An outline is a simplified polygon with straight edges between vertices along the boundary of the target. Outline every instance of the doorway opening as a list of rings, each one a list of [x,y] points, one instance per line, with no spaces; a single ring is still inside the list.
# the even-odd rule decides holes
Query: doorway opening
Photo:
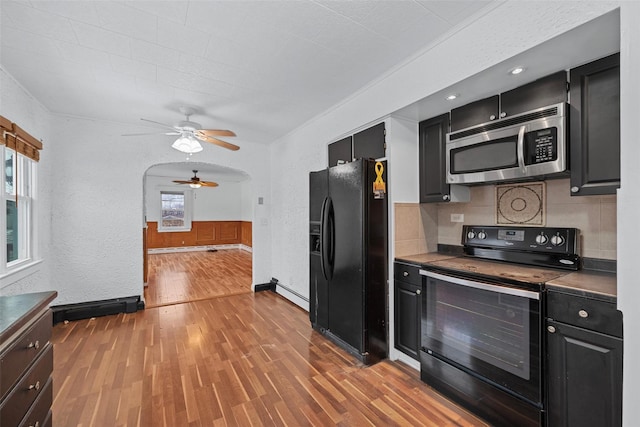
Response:
[[[156,307],[252,292],[252,233],[253,217],[251,180],[248,173],[214,164],[190,162],[153,165],[144,174],[144,217],[143,221],[144,295],[146,307]]]

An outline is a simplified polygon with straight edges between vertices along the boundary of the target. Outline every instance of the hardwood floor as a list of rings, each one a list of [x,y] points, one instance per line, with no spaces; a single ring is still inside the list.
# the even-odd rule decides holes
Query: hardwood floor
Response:
[[[148,284],[145,288],[144,294],[146,307],[154,307],[171,304],[203,300],[218,297],[251,292],[252,274],[252,253],[238,249],[213,251],[187,252],[160,254],[152,254],[148,256],[149,269]]]
[[[131,314],[122,314],[59,324],[53,328],[54,360],[54,426],[222,426],[275,425],[279,426],[324,425],[362,426],[367,425],[477,426],[486,424],[439,395],[419,380],[419,374],[403,364],[386,361],[367,367],[311,329],[306,312],[277,295],[268,291],[255,294],[249,293],[147,309]]]

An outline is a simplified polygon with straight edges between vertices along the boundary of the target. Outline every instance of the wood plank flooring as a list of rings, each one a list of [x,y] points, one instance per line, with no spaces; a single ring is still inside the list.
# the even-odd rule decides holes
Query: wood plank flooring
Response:
[[[149,271],[148,281],[144,293],[146,307],[154,307],[171,304],[203,300],[218,297],[251,292],[252,274],[252,253],[238,249],[230,249],[213,252],[200,251],[196,252],[185,252],[162,254],[152,254],[148,255]]]
[[[122,314],[59,324],[53,328],[54,360],[54,426],[69,426],[366,426],[487,426],[483,422],[439,395],[419,380],[419,373],[400,363],[386,361],[367,367],[311,329],[307,313],[276,294],[267,292],[247,293],[187,303],[148,308],[133,314]]]

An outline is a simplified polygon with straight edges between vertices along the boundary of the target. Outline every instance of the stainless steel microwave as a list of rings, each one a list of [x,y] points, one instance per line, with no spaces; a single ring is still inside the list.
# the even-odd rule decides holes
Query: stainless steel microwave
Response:
[[[564,102],[546,107],[453,132],[446,134],[446,181],[450,184],[472,184],[502,181],[514,181],[558,174],[568,171],[568,159],[566,131],[567,127],[566,115],[567,107]]]

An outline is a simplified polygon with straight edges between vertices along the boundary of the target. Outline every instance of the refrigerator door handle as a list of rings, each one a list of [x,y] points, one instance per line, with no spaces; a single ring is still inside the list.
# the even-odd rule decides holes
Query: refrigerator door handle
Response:
[[[328,235],[329,235],[328,250],[328,259],[329,271],[328,278],[331,279],[333,275],[334,271],[335,259],[335,217],[332,200],[329,196],[327,205],[329,230]]]
[[[323,200],[321,211],[320,238],[320,251],[321,267],[323,275],[326,280],[330,280],[327,264],[329,260],[328,251],[328,243],[329,239],[328,234],[328,211],[327,207],[329,199],[328,197]]]

